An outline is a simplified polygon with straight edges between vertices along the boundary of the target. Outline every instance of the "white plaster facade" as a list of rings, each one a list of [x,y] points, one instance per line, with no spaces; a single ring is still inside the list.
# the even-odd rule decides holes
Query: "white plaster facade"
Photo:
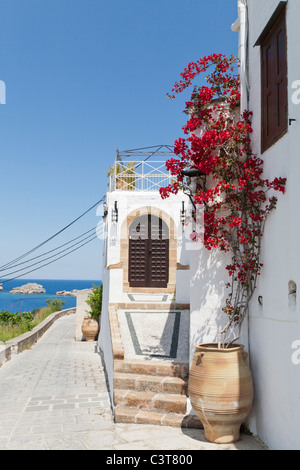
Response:
[[[237,0],[239,18],[232,26],[232,30],[238,32],[241,81],[241,110],[248,108],[253,114],[252,148],[264,161],[264,177],[272,180],[275,176],[287,177],[287,189],[285,195],[279,194],[277,207],[267,222],[263,239],[262,254],[263,271],[250,306],[250,315],[244,324],[241,340],[248,352],[254,383],[254,405],[247,423],[251,432],[258,435],[271,449],[300,449],[300,300],[296,290],[300,282],[300,252],[298,237],[300,232],[299,195],[300,162],[298,146],[300,119],[300,81],[299,57],[300,53],[299,33],[300,0],[290,0],[283,2],[276,0]],[[174,219],[177,232],[177,262],[183,265],[189,265],[190,269],[176,271],[176,302],[190,303],[190,364],[197,343],[216,341],[219,328],[226,320],[221,309],[226,295],[227,274],[224,268],[228,260],[216,252],[209,252],[202,247],[191,250],[187,248],[188,240],[182,236],[182,226],[180,222],[180,210],[183,199],[188,206],[188,197],[181,193],[163,201],[157,192],[113,191],[106,194],[109,212],[106,223],[106,237],[103,264],[103,308],[99,343],[104,352],[109,378],[112,382],[113,361],[110,345],[110,333],[108,319],[108,303],[113,302],[122,302],[124,297],[123,282],[123,268],[119,268],[121,247],[120,230],[124,220],[130,212],[146,206],[151,206],[163,211]],[[260,47],[254,45],[278,6],[282,2],[286,5],[288,79],[288,117],[295,120],[288,127],[288,132],[261,155],[261,96]],[[112,223],[110,213],[116,200],[119,210],[118,224]],[[116,269],[107,269],[114,265]]]
[[[177,262],[185,266],[189,265],[190,260],[188,248],[186,248],[187,232],[183,230],[180,218],[180,213],[183,200],[185,203],[185,207],[191,209],[191,205],[187,196],[181,192],[166,199],[162,199],[158,191],[127,191],[118,190],[107,193],[108,215],[105,224],[105,248],[103,252],[103,261],[104,271],[109,271],[110,284],[109,297],[109,303],[116,303],[124,301],[123,279],[123,268],[116,267],[121,260],[121,246],[124,236],[121,232],[122,226],[130,213],[141,210],[143,208],[149,208],[150,213],[156,209],[167,215],[167,217],[174,221],[176,228],[177,252]],[[176,301],[179,303],[189,303],[189,274],[187,270],[178,270],[176,274],[177,278],[176,285]],[[113,222],[111,216],[111,212],[114,208],[117,201],[118,215],[118,222]]]
[[[277,193],[278,201],[276,210],[272,213],[266,224],[262,247],[262,255],[263,271],[250,306],[250,315],[243,327],[242,342],[250,355],[250,364],[253,376],[255,393],[254,404],[247,424],[252,432],[257,435],[272,449],[300,449],[300,300],[295,291],[300,282],[300,251],[298,238],[300,233],[299,196],[300,159],[299,155],[300,95],[300,78],[299,55],[300,51],[299,34],[300,2],[296,0],[281,2],[277,0],[237,0],[239,18],[232,26],[232,30],[239,33],[239,50],[241,81],[241,110],[248,108],[253,114],[252,148],[254,153],[260,156],[264,161],[264,177],[270,180],[276,177],[287,177],[286,194]],[[288,127],[287,133],[261,155],[261,70],[260,47],[254,45],[279,5],[286,8],[288,79],[288,119],[295,119]],[[216,340],[218,330],[224,319],[221,309],[222,303],[226,296],[224,285],[226,259],[219,254],[202,249],[191,260],[190,314],[191,318],[190,339],[190,361],[196,343]]]
[[[132,214],[149,213],[160,215],[167,224],[169,228],[173,230],[173,245],[176,251],[175,258],[172,262],[173,266],[173,274],[169,273],[169,277],[175,275],[174,281],[168,291],[174,294],[175,303],[189,305],[190,281],[189,267],[190,263],[190,252],[188,248],[190,242],[188,228],[183,229],[181,221],[182,202],[184,202],[187,215],[193,209],[188,196],[181,191],[177,194],[163,200],[158,191],[119,190],[107,191],[106,201],[107,205],[107,215],[104,220],[103,263],[103,272],[102,276],[103,290],[101,325],[98,343],[104,355],[106,369],[112,398],[113,390],[113,355],[111,345],[111,334],[109,320],[109,306],[113,304],[118,305],[128,301],[128,290],[126,286],[128,265],[128,259],[124,261],[124,254],[128,253],[128,219]],[[112,213],[117,203],[118,215],[118,222],[112,221]],[[132,288],[129,292],[144,292],[142,288]],[[154,293],[160,290],[151,288]],[[171,269],[171,260],[168,261]]]
[[[249,92],[249,110],[253,111],[253,127],[252,144],[253,152],[261,156],[264,161],[264,176],[270,180],[277,176],[287,177],[286,193],[279,196],[277,208],[267,222],[263,242],[262,253],[263,271],[259,281],[257,292],[251,303],[249,328],[250,360],[255,386],[255,400],[249,424],[251,430],[259,435],[271,449],[300,449],[300,354],[300,329],[300,315],[299,296],[289,292],[289,282],[293,281],[299,288],[300,280],[300,256],[299,239],[300,227],[299,204],[299,184],[300,170],[299,147],[300,103],[296,104],[293,93],[295,93],[294,82],[300,78],[299,56],[300,52],[299,35],[300,1],[296,0],[287,0],[286,7],[287,52],[288,74],[288,119],[294,119],[283,137],[261,155],[260,151],[261,123],[260,46],[253,47],[275,10],[281,2],[277,0],[249,0],[241,3],[241,13],[246,5],[248,41],[246,68],[248,72]],[[246,92],[245,85],[242,89],[244,104]],[[262,296],[262,307],[258,301],[258,296]]]

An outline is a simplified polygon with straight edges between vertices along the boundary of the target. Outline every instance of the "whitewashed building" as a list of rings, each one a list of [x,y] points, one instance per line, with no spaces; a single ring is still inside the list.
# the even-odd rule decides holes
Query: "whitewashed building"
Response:
[[[277,207],[267,221],[262,244],[261,259],[264,266],[254,295],[251,302],[249,320],[243,325],[242,342],[248,352],[254,381],[254,404],[247,424],[251,432],[257,435],[272,449],[300,449],[300,309],[296,291],[300,281],[300,250],[298,240],[300,229],[299,196],[300,161],[298,144],[300,119],[300,97],[299,34],[300,2],[296,0],[281,1],[275,0],[238,0],[238,17],[231,29],[239,34],[239,50],[241,82],[241,111],[247,109],[253,112],[252,151],[264,160],[264,178],[272,180],[276,177],[287,177],[286,193],[278,196]],[[197,255],[191,258],[190,269],[191,280],[190,293],[190,361],[196,343],[217,340],[217,332],[224,318],[221,308],[226,295],[224,282],[227,278],[225,271],[226,259],[218,253],[200,249]]]
[[[170,146],[157,146],[157,147],[117,153],[117,157],[111,172],[104,210],[103,289],[103,299],[99,345],[103,352],[113,403],[114,381],[114,357],[118,357],[118,352],[114,351],[118,346],[118,338],[113,336],[114,313],[127,308],[131,311],[138,308],[151,310],[161,308],[177,309],[181,308],[187,311],[189,307],[189,291],[190,281],[189,270],[190,256],[186,241],[190,240],[187,225],[183,229],[182,221],[193,210],[189,197],[181,191],[167,199],[162,199],[158,189],[171,183],[171,176],[166,170],[165,161],[174,155]],[[189,342],[188,335],[185,335],[186,348],[188,352]]]
[[[300,310],[297,289],[300,282],[300,252],[298,237],[300,232],[299,195],[300,161],[298,147],[300,116],[300,99],[299,32],[300,0],[237,0],[238,18],[230,28],[239,35],[239,50],[241,82],[241,110],[247,109],[253,112],[252,150],[264,160],[264,177],[270,180],[276,177],[287,177],[286,194],[279,194],[277,208],[268,219],[263,239],[261,260],[264,265],[255,294],[251,301],[249,320],[244,324],[241,341],[248,352],[254,383],[254,404],[247,423],[251,432],[257,435],[272,449],[300,449]],[[183,209],[186,214],[193,209],[188,196],[181,192],[163,201],[158,192],[159,186],[167,186],[171,178],[165,172],[163,160],[156,158],[164,148],[157,149],[155,159],[142,156],[130,155],[135,171],[124,178],[125,159],[117,160],[110,180],[105,217],[105,245],[103,253],[103,276],[104,292],[99,343],[104,355],[110,383],[113,391],[113,353],[111,348],[113,329],[110,323],[109,306],[113,303],[122,307],[133,294],[146,293],[169,295],[174,303],[189,309],[188,361],[190,366],[196,343],[216,341],[220,325],[225,321],[222,309],[227,294],[225,286],[228,277],[224,268],[229,260],[215,251],[190,245],[189,230],[184,234],[182,223]],[[151,247],[144,245],[144,264],[138,263],[132,250],[135,235],[149,219],[150,214],[157,231],[165,232],[168,244],[163,247],[156,268],[160,273],[158,279],[138,279],[142,270],[151,272],[151,264],[145,258]],[[121,163],[121,174],[116,172]],[[142,251],[137,255],[141,260]]]
[[[239,0],[239,19],[233,28],[239,31],[242,84],[242,107],[253,111],[253,121],[252,150],[264,160],[264,176],[270,180],[277,176],[287,177],[286,193],[279,196],[277,208],[272,214],[266,224],[262,250],[263,271],[250,309],[249,338],[250,363],[254,379],[255,393],[254,405],[249,423],[250,429],[261,437],[271,449],[300,449],[300,309],[297,291],[300,281],[300,257],[299,238],[300,228],[299,195],[300,162],[299,155],[300,95],[299,36],[300,2],[296,0],[281,1],[275,0]]]

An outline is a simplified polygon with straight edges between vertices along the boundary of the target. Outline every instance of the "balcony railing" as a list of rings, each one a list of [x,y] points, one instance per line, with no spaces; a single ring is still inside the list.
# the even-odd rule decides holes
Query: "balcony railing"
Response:
[[[158,191],[160,187],[164,187],[171,183],[172,177],[170,173],[166,171],[165,161],[155,161],[151,160],[147,161],[123,161],[117,160],[110,171],[109,178],[109,191],[119,190],[126,191]]]

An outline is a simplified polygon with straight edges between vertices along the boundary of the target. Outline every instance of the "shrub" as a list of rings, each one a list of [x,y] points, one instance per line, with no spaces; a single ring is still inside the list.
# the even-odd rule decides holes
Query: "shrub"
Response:
[[[57,311],[61,310],[62,305],[66,303],[59,299],[50,299],[52,298],[46,300],[47,306],[42,308],[36,308],[31,312],[15,313],[11,314],[10,312],[3,310],[5,311],[0,312],[0,336],[1,340],[6,341],[29,331],[40,323],[51,314]]]
[[[65,303],[65,302],[61,300],[56,298],[54,299],[48,298],[50,299],[46,299],[47,306],[52,310],[52,314],[53,313],[57,311],[60,311],[62,307]]]
[[[97,320],[101,314],[102,308],[102,298],[103,286],[102,284],[98,286],[94,285],[93,284],[92,292],[88,295],[88,299],[86,302],[90,307],[90,311],[87,312],[91,315],[91,317]]]

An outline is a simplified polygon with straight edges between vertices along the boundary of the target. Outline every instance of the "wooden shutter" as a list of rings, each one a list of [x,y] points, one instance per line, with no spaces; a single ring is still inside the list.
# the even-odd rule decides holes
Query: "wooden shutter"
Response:
[[[147,215],[139,218],[131,224],[129,231],[129,264],[128,279],[131,287],[167,287],[169,267],[169,233],[167,225],[158,217]]]
[[[151,216],[151,235],[149,257],[149,287],[167,287],[168,280],[169,260],[169,234],[168,229],[166,225],[161,219]]]
[[[262,91],[262,152],[264,151],[277,141],[281,136],[287,132],[288,111],[287,88],[287,57],[286,30],[285,9],[279,17],[261,44],[261,49]]]
[[[142,216],[131,224],[129,232],[129,282],[131,286],[138,287],[145,287],[147,284],[147,275],[148,267],[147,263],[149,246],[148,235],[148,216]]]

